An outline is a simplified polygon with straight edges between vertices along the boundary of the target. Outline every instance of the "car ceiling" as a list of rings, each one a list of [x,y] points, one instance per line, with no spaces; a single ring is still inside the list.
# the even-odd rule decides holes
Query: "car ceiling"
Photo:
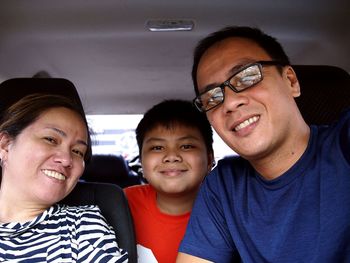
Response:
[[[47,72],[51,77],[66,78],[72,81],[77,88],[88,114],[127,114],[142,113],[154,104],[162,100],[171,98],[192,99],[194,95],[190,73],[192,61],[192,52],[197,41],[211,32],[228,25],[242,25],[257,26],[278,39],[285,48],[293,64],[320,64],[340,66],[350,73],[350,36],[349,32],[350,20],[350,0],[302,0],[286,1],[264,0],[238,1],[228,0],[116,0],[112,1],[70,0],[51,1],[47,0],[2,0],[0,12],[0,81],[16,77],[31,77],[41,71]],[[148,19],[190,19],[194,21],[193,31],[173,32],[152,32],[145,26]]]

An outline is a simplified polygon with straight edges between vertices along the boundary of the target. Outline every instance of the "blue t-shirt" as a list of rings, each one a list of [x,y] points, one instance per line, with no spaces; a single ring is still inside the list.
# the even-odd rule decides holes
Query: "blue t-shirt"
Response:
[[[331,126],[311,126],[311,133],[308,147],[300,159],[285,173],[276,179],[268,181],[261,177],[246,160],[239,157],[233,157],[222,160],[206,179],[201,188],[194,206],[185,236],[178,251],[216,262],[231,262],[240,257],[243,262],[309,262],[350,262],[350,111],[344,113],[339,122]]]

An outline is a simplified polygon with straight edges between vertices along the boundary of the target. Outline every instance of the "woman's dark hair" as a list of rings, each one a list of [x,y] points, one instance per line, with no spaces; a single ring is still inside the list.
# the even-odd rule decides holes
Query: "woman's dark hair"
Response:
[[[213,133],[210,124],[207,119],[205,114],[198,111],[195,107],[190,101],[180,100],[165,100],[160,103],[155,105],[146,112],[136,128],[136,137],[139,149],[139,153],[141,158],[142,147],[144,139],[147,133],[151,130],[160,125],[161,126],[170,129],[178,125],[182,125],[195,128],[200,132],[204,140],[208,153],[212,153],[213,151],[212,145],[213,141]]]
[[[258,44],[261,48],[265,50],[272,60],[280,61],[284,65],[290,65],[289,59],[280,43],[274,38],[266,34],[257,28],[238,26],[233,26],[229,27],[226,27],[218,31],[214,32],[201,40],[200,40],[195,48],[194,53],[192,71],[192,78],[196,95],[198,95],[197,74],[198,67],[200,60],[205,52],[211,47],[215,44],[228,38],[237,37],[248,39]]]
[[[44,94],[35,93],[24,97],[9,107],[5,112],[2,117],[0,124],[0,132],[5,132],[13,138],[16,138],[24,129],[37,120],[40,115],[45,111],[52,108],[59,107],[64,107],[69,109],[77,113],[81,118],[86,126],[88,136],[87,141],[88,146],[87,151],[84,158],[85,162],[89,162],[92,154],[90,132],[84,111],[81,106],[78,105],[68,98],[63,96],[58,95]]]

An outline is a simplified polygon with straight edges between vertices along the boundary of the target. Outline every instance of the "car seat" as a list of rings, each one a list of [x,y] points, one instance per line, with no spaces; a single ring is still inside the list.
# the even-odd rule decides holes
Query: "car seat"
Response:
[[[301,96],[295,99],[305,120],[309,124],[329,124],[334,121],[337,120],[341,112],[350,107],[350,77],[349,73],[339,67],[322,65],[294,65],[293,67],[299,80],[301,89]]]
[[[90,204],[99,206],[104,216],[116,232],[117,241],[120,247],[127,250],[129,255],[129,262],[137,262],[137,257],[135,236],[132,219],[126,198],[123,191],[119,186],[110,184],[87,183],[79,182],[73,191],[61,202],[72,205],[83,205]],[[24,96],[34,93],[56,94],[68,97],[73,100],[79,105],[83,107],[77,91],[73,83],[66,79],[58,78],[15,78],[4,81],[0,85],[0,119],[5,109]],[[114,171],[118,174],[118,169]]]
[[[123,191],[119,186],[112,184],[106,183],[78,182],[78,183],[72,192],[64,199],[60,203],[73,206],[82,205],[87,205],[91,204],[98,205],[107,221],[115,229],[118,245],[122,248],[127,250],[129,255],[129,263],[137,262],[136,242],[132,218],[129,208],[127,200]]]
[[[89,182],[99,182],[110,183],[115,184],[123,188],[129,186],[134,185],[141,184],[141,181],[138,175],[133,175],[129,168],[125,159],[120,155],[111,155],[97,154],[92,156],[91,162],[87,165],[83,174],[81,180]]]

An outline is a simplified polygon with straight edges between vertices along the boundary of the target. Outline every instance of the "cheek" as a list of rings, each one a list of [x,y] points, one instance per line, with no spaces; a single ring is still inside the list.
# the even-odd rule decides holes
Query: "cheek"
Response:
[[[84,161],[78,160],[80,161],[76,161],[76,163],[74,165],[74,169],[72,175],[78,179],[80,178],[80,177],[83,173],[85,169],[85,165]]]
[[[202,174],[203,174],[204,177],[208,170],[208,159],[207,155],[201,152],[198,153],[193,155],[193,154],[187,158],[187,162],[191,165],[194,170]]]
[[[217,116],[220,114],[218,112],[214,112],[213,114],[207,115],[207,117],[212,127],[218,135],[223,136],[223,132],[225,131],[225,122],[224,124],[225,118],[221,116]]]
[[[161,163],[161,159],[159,155],[157,155],[143,154],[142,157],[141,163],[143,172],[146,177],[155,167]]]
[[[220,122],[223,118],[219,116],[219,112],[218,110],[220,109],[212,109],[214,110],[210,110],[212,111],[206,115],[209,122],[215,130],[219,127],[219,124]]]

